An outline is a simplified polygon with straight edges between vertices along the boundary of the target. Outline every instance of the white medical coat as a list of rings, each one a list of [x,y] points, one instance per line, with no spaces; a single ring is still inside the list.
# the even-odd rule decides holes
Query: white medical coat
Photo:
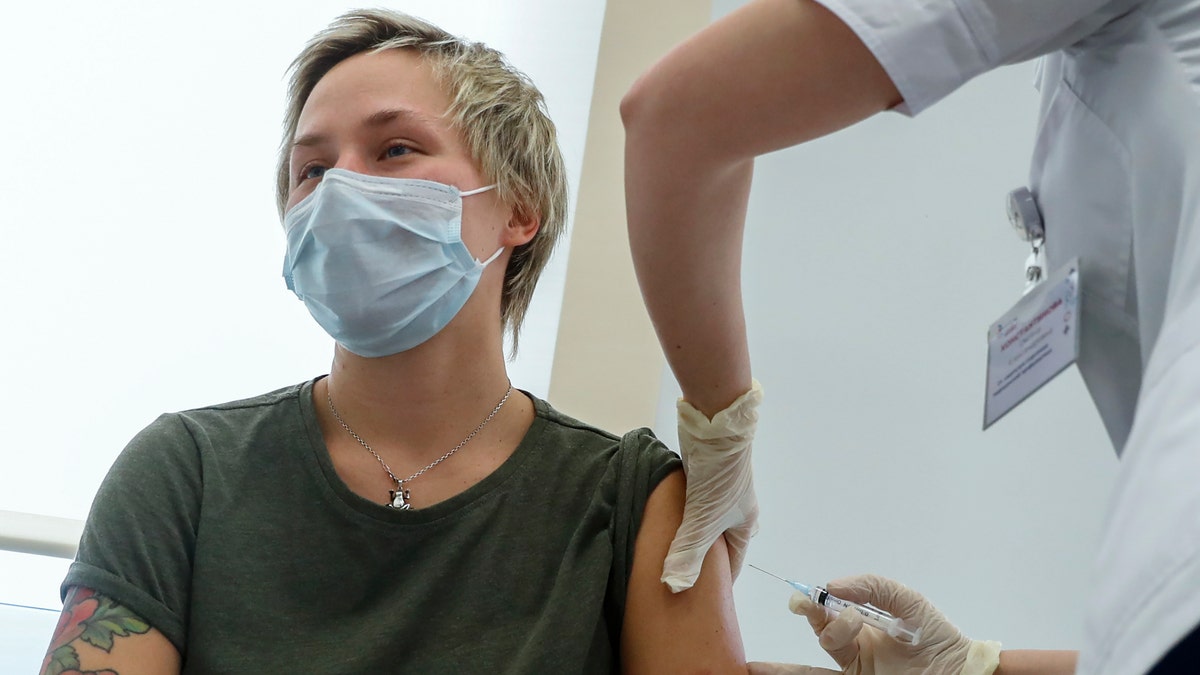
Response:
[[[1041,114],[1029,182],[1043,216],[1050,270],[1079,255],[1082,293],[1079,368],[1122,462],[1097,562],[1097,594],[1090,607],[1078,672],[1130,675],[1146,672],[1181,638],[1200,624],[1200,348],[1200,176],[1200,0],[817,0],[848,24],[879,60],[905,99],[900,111],[914,116],[972,78],[998,66],[1045,55],[1040,67]]]

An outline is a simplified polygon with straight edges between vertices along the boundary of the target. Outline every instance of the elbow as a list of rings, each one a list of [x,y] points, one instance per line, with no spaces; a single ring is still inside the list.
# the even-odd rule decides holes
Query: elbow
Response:
[[[627,136],[635,135],[641,132],[648,126],[652,126],[654,107],[659,94],[648,74],[640,77],[623,96],[619,105],[620,116]]]
[[[694,115],[683,114],[689,107],[689,100],[693,84],[685,74],[680,74],[668,64],[660,63],[654,65],[637,79],[620,100],[619,111],[627,142],[652,145],[659,151],[668,149],[694,133],[698,124],[703,122],[704,115]],[[692,104],[691,108],[694,113],[700,106]]]
[[[694,76],[658,63],[636,81],[620,100],[619,111],[625,134],[626,164],[626,179],[651,177],[660,180],[670,176],[680,180],[685,173],[690,179],[700,180],[710,173],[720,173],[746,158],[736,154],[739,148],[697,142],[697,139],[715,138],[720,134],[721,117],[698,92],[704,90],[705,84]]]
[[[649,182],[661,186],[661,181],[678,179],[681,172],[690,172],[700,169],[705,159],[698,156],[693,139],[703,137],[704,114],[681,114],[687,105],[678,82],[673,82],[661,68],[655,67],[640,77],[620,100],[619,111],[624,129],[626,172],[625,181]]]

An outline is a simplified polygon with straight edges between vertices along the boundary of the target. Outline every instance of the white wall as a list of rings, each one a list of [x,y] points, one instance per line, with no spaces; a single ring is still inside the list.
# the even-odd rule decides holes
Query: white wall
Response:
[[[1079,648],[1082,635],[1082,613],[1092,558],[1117,462],[1076,370],[1068,371],[987,432],[981,429],[987,326],[1019,298],[1027,247],[1010,232],[1003,208],[1005,193],[1026,182],[1037,107],[1030,63],[983,76],[916,120],[888,113],[826,139],[760,159],[749,208],[743,279],[754,372],[765,388],[754,466],[762,514],[761,530],[750,548],[749,562],[808,584],[862,571],[887,574],[924,592],[968,635],[1026,648]],[[818,648],[805,621],[786,612],[788,588],[747,568],[734,587],[747,652],[752,659],[832,663]],[[677,386],[667,371],[658,415],[660,435],[672,437]],[[715,17],[743,3],[717,0]]]

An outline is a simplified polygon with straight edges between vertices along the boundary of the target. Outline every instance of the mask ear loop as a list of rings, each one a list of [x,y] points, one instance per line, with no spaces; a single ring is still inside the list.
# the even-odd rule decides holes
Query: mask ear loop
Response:
[[[506,247],[501,246],[498,250],[487,259],[484,261],[475,260],[480,267],[486,267],[492,262],[496,260],[504,251]]]
[[[488,191],[497,188],[497,183],[466,191],[459,192],[461,197],[466,197]],[[476,258],[476,263],[481,267],[485,267],[498,258],[502,254],[506,247],[501,246],[497,251],[484,261],[480,261]]]
[[[471,196],[477,194],[497,188],[498,187],[497,183],[485,186],[467,191],[460,191],[460,196],[463,197]]]
[[[499,184],[493,184],[467,191],[460,192],[460,197],[465,197],[485,192],[497,188]],[[476,263],[481,267],[485,267],[498,258],[505,249],[502,245],[497,251],[484,261],[480,261],[476,258]]]

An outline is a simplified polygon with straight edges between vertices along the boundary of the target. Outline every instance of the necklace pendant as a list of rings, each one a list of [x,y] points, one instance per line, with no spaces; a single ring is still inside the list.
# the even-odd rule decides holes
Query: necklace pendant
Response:
[[[397,481],[397,485],[395,490],[390,490],[389,495],[391,498],[390,508],[401,510],[411,510],[411,505],[408,501],[410,498],[410,491],[404,488],[404,481]]]

